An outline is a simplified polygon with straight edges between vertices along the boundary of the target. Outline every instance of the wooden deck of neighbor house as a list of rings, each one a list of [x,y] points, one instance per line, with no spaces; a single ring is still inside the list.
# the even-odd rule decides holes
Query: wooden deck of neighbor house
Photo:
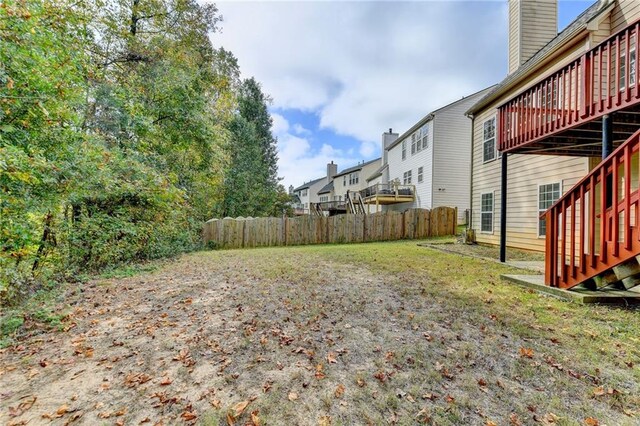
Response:
[[[360,191],[361,196],[365,204],[385,205],[409,202],[413,202],[415,199],[415,185],[403,185],[395,183],[379,183]]]

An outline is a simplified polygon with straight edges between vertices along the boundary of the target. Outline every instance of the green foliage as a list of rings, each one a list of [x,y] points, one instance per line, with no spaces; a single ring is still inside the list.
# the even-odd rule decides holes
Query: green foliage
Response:
[[[220,18],[214,5],[202,5],[194,0],[90,0],[85,2],[38,0],[8,0],[0,4],[0,305],[19,301],[52,281],[71,278],[132,262],[168,256],[200,247],[201,222],[224,213],[259,216],[279,212],[287,206],[277,179],[275,140],[271,134],[271,121],[267,108],[269,100],[254,79],[240,81],[237,61],[229,51],[213,48],[208,35],[217,31]]]

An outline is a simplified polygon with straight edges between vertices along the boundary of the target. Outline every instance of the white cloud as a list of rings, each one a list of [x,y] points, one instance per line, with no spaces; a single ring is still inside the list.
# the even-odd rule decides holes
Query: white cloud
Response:
[[[255,76],[263,85],[264,91],[273,97],[275,109],[294,108],[319,115],[321,128],[354,137],[363,143],[359,150],[341,153],[347,158],[378,155],[380,134],[389,128],[402,132],[429,112],[499,81],[506,73],[506,2],[221,2],[216,2],[224,18],[222,34],[212,34],[213,44],[230,50],[237,56],[243,76]],[[319,151],[295,159],[318,157],[319,166],[286,164],[284,151],[293,149],[290,145],[312,136],[294,127],[281,135],[281,175],[286,176],[297,168],[311,167],[316,174],[326,167]],[[307,142],[309,149],[316,144]]]
[[[294,132],[299,135],[310,135],[312,132],[309,130],[303,127],[301,124],[297,123],[295,125],[294,123],[293,130]]]
[[[353,153],[349,154],[328,144],[323,144],[318,148],[314,149],[308,139],[290,133],[289,129],[296,129],[296,125],[291,126],[286,119],[278,114],[272,114],[275,123],[278,119],[277,133],[274,125],[274,133],[278,140],[278,157],[279,175],[283,177],[282,183],[287,188],[291,185],[298,186],[304,182],[313,179],[322,177],[326,175],[326,165],[333,160],[341,169],[357,163],[359,157]]]

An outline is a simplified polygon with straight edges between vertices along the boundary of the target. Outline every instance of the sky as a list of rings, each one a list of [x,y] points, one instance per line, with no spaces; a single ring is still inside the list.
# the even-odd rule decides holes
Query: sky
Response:
[[[431,111],[497,83],[507,75],[507,0],[437,1],[386,2],[376,1],[259,1],[217,1],[217,6],[223,18],[222,31],[210,35],[214,46],[230,50],[237,57],[243,78],[255,77],[272,100],[270,111],[273,121],[273,133],[278,138],[279,174],[286,188],[326,175],[326,163],[334,161],[340,170],[380,156],[381,135],[390,128],[401,134]],[[559,0],[558,25],[560,31],[595,0]]]

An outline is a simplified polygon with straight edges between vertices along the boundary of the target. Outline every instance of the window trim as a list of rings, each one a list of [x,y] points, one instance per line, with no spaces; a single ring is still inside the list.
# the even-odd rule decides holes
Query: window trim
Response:
[[[547,235],[540,235],[540,221],[539,217],[542,212],[540,208],[540,188],[543,186],[558,184],[559,186],[559,194],[558,199],[562,197],[563,193],[563,180],[557,181],[545,182],[537,184],[537,206],[536,213],[537,211],[536,230],[537,238],[541,239],[545,239]]]
[[[495,190],[493,191],[482,192],[480,195],[480,223],[479,230],[481,234],[488,234],[493,235],[495,232]],[[492,208],[491,212],[487,212],[483,211],[482,200],[483,195],[488,195],[489,193],[492,197]],[[486,213],[491,213],[491,231],[484,231],[482,228],[482,215]]]
[[[417,175],[417,183],[423,183],[424,177],[423,179],[424,171],[424,167],[422,166],[418,168]]]
[[[487,119],[482,122],[482,131],[483,135],[482,140],[483,140],[482,147],[482,152],[483,164],[488,163],[497,159],[501,157],[501,153],[498,151],[497,140],[497,124],[496,113],[493,116]],[[484,132],[485,124],[492,120],[494,121],[494,134],[493,138],[494,142],[494,151],[493,158],[489,159],[485,159],[484,152],[484,148],[486,143],[489,139],[484,140]]]

